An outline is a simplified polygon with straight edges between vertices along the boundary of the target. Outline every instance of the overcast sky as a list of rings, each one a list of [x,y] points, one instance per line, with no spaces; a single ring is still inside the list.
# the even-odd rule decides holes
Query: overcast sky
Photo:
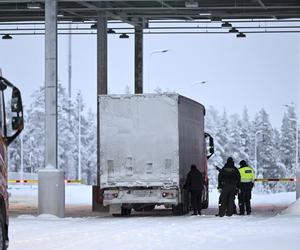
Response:
[[[246,39],[236,38],[234,34],[222,35],[144,35],[144,84],[145,92],[160,87],[163,91],[168,90],[175,91],[200,102],[206,106],[213,106],[222,112],[225,107],[229,114],[237,113],[241,114],[244,107],[248,107],[251,118],[260,108],[265,108],[270,115],[271,122],[276,127],[280,126],[285,104],[293,102],[298,105],[299,93],[299,56],[300,36],[296,34],[248,34]],[[44,84],[44,36],[15,36],[13,40],[0,40],[0,65],[4,76],[21,88],[25,105],[30,104],[30,96],[33,91]],[[72,84],[73,98],[81,89],[86,105],[96,111],[96,36],[81,36],[75,35],[72,39]],[[129,39],[119,39],[117,35],[109,35],[108,77],[110,93],[124,93],[125,86],[129,85],[132,91],[134,88],[134,40],[132,34]],[[68,82],[67,73],[68,52],[67,45],[67,36],[59,36],[59,81],[67,87]],[[170,52],[151,54],[151,52],[169,48]],[[206,84],[200,84],[204,80]]]

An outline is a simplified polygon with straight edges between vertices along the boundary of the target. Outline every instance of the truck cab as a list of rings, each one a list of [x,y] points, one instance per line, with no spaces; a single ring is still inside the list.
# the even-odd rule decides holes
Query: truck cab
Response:
[[[7,164],[7,148],[11,142],[13,142],[21,132],[24,126],[23,117],[23,111],[21,95],[19,89],[17,88],[11,83],[6,79],[0,75],[0,250],[7,249],[8,245],[8,203],[7,180],[8,167]],[[7,104],[11,106],[8,109],[6,106]]]

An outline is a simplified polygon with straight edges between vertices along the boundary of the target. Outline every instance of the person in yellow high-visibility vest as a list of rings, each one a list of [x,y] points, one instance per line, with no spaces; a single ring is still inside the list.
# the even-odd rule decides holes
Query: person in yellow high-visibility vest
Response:
[[[239,203],[239,214],[244,216],[245,212],[245,207],[246,209],[247,216],[251,214],[251,204],[250,202],[252,189],[254,185],[255,177],[254,169],[248,165],[246,161],[244,160],[243,160],[239,162],[240,166],[239,170],[241,178],[240,185],[240,189],[238,197]]]

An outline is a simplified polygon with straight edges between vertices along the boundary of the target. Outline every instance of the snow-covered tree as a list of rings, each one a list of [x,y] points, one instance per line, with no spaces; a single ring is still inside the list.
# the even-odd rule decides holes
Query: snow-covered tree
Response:
[[[282,164],[282,167],[285,168],[285,173],[286,177],[291,178],[295,177],[296,161],[296,128],[297,122],[296,118],[295,105],[287,105],[287,110],[284,114],[282,122],[281,130],[280,151],[280,160]],[[293,184],[288,184],[287,187],[288,191],[296,190],[295,189],[295,185]]]
[[[24,161],[24,171],[29,172],[36,173],[38,169],[44,167],[45,163],[44,157],[45,147],[45,104],[44,87],[41,87],[32,93],[31,98],[32,101],[28,108],[26,106],[24,110],[25,114],[24,125],[24,129],[21,136],[23,136],[23,145],[24,155],[23,153]]]
[[[76,112],[75,108],[71,102],[69,102],[69,98],[65,88],[60,84],[58,86],[58,163],[59,167],[65,171],[65,174],[68,179],[76,179],[75,156],[74,152],[76,152],[77,140],[76,132],[78,131],[76,124],[75,118]]]
[[[221,155],[223,145],[220,141],[220,137],[218,135],[219,130],[218,129],[219,120],[220,120],[219,114],[217,110],[211,106],[207,109],[205,119],[205,131],[209,133],[214,139],[215,152],[208,162],[208,168],[209,182],[211,187],[216,187],[217,185],[217,180],[218,172],[215,167],[216,166],[221,167],[224,163],[224,161]]]
[[[82,180],[87,184],[95,184],[96,182],[97,160],[97,135],[96,120],[96,116],[90,109],[85,120],[83,119],[81,128],[82,132],[83,135],[84,132],[84,136],[82,136],[82,149],[81,153],[82,157],[81,156],[82,162]]]
[[[84,111],[85,107],[83,99],[80,95],[75,101],[69,100],[65,88],[58,84],[58,167],[64,170],[67,178],[72,179],[78,178],[78,153],[79,137],[78,114],[81,113],[81,136],[82,176],[84,181],[89,184],[94,183],[96,176],[96,119],[94,114],[90,111],[86,115]],[[44,86],[32,93],[32,101],[28,108],[24,107],[25,117],[25,128],[21,135],[10,145],[9,149],[10,171],[15,172],[20,171],[21,159],[21,136],[23,139],[23,152],[24,172],[29,172],[36,173],[38,169],[45,167],[45,100]],[[80,113],[78,108],[80,103]]]
[[[273,137],[274,139],[273,133],[273,129],[269,120],[269,117],[267,113],[264,109],[261,109],[255,118],[255,128],[256,132],[257,148],[256,147],[257,153],[257,176],[261,176],[265,178],[272,178],[277,177],[278,170],[277,169]],[[274,188],[274,183],[266,183],[264,186],[271,189]]]
[[[250,154],[254,152],[254,148],[253,144],[251,140],[251,123],[249,117],[247,108],[245,107],[243,111],[242,119],[241,124],[241,134],[240,136],[242,141],[241,144],[241,157],[248,162],[249,165],[253,165],[253,159]]]

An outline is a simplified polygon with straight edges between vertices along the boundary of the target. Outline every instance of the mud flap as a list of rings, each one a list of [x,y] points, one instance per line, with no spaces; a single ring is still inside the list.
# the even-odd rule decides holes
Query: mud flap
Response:
[[[103,190],[100,189],[100,186],[93,185],[92,196],[92,211],[101,212],[108,212],[109,210],[109,208],[108,207],[103,205]]]
[[[109,205],[109,213],[112,215],[121,215],[121,204],[111,204],[113,205]]]

